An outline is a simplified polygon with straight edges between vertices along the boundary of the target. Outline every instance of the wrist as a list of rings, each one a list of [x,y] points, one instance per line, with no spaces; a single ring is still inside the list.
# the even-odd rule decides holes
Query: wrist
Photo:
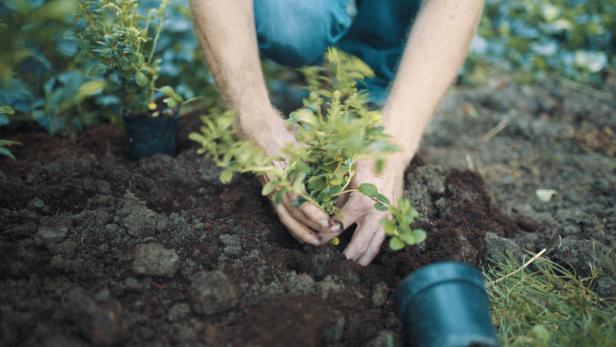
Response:
[[[279,114],[271,105],[265,104],[254,104],[251,106],[245,106],[237,108],[237,121],[236,125],[241,137],[246,138],[246,139],[255,140],[270,134],[273,128],[277,128],[283,121]]]

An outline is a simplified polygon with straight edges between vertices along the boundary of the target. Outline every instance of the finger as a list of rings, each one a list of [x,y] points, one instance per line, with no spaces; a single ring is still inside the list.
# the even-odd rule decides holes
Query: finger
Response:
[[[369,265],[379,252],[382,244],[385,238],[385,234],[381,225],[371,241],[366,251],[360,258],[358,262],[359,264],[364,266]]]
[[[285,208],[289,213],[293,217],[299,222],[312,229],[317,231],[321,231],[327,228],[327,223],[324,228],[320,223],[316,223],[316,222],[308,218],[303,214],[301,210],[293,206],[292,201],[293,200],[289,200],[289,195],[284,195],[282,202]]]
[[[345,205],[349,198],[350,194],[346,193],[346,194],[341,195],[336,202],[336,206],[339,208],[341,208]]]
[[[358,223],[358,227],[353,236],[350,243],[344,251],[344,255],[350,260],[357,261],[365,254],[369,246],[379,227],[379,218],[374,218],[373,216],[369,216]]]
[[[342,208],[340,213],[341,217],[340,219],[342,223],[344,229],[346,229],[356,222],[360,217],[364,216],[370,207],[369,202],[368,203],[363,199],[368,199],[361,195],[353,193],[345,204]]]
[[[318,236],[320,240],[321,244],[325,244],[341,234],[343,230],[342,225],[342,223],[338,221],[333,222],[335,223],[339,226],[335,229],[339,231],[334,231],[323,233],[319,233]]]
[[[293,218],[284,206],[283,204],[274,205],[275,210],[281,222],[289,231],[293,237],[300,241],[302,241],[310,244],[316,246],[320,245],[319,239],[314,232]]]
[[[322,228],[318,229],[323,232],[336,232],[340,231],[337,223],[333,223],[330,217],[327,213],[317,206],[311,203],[303,203],[298,209],[310,220],[317,223]]]

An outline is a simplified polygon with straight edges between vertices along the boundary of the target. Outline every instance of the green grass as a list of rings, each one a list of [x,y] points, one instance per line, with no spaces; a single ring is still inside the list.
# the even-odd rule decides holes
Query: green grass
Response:
[[[601,298],[590,289],[599,274],[596,272],[588,278],[581,279],[565,268],[545,258],[539,258],[530,266],[500,281],[492,282],[512,272],[521,267],[522,261],[511,259],[504,263],[484,269],[494,323],[503,346],[616,346],[616,304]]]

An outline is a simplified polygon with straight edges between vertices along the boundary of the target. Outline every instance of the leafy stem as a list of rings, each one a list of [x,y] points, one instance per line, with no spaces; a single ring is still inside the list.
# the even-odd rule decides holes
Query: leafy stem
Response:
[[[281,168],[273,164],[276,159],[268,156],[252,142],[238,139],[234,128],[235,116],[232,111],[222,112],[214,108],[209,116],[202,116],[203,125],[199,133],[191,133],[189,138],[201,145],[198,153],[207,153],[216,165],[223,169],[220,176],[223,183],[230,182],[234,174],[246,172],[268,176],[268,182],[263,185],[262,195],[272,196],[273,203],[279,203],[285,194],[290,193],[297,196],[293,204],[298,206],[306,202],[312,203],[331,215],[337,215],[341,212],[337,204],[339,197],[345,193],[359,192],[375,200],[374,208],[380,211],[387,211],[390,217],[383,220],[385,232],[390,236],[390,248],[397,250],[405,246],[422,242],[425,238],[425,231],[411,229],[410,225],[418,215],[406,199],[401,199],[395,207],[373,184],[362,184],[357,189],[349,187],[356,173],[356,164],[359,158],[370,158],[382,163],[384,154],[398,150],[383,129],[379,113],[368,109],[366,94],[357,89],[357,81],[365,77],[373,77],[373,72],[359,59],[331,48],[327,53],[325,66],[301,68],[308,84],[309,95],[303,102],[304,106],[290,114],[287,124],[294,129],[296,139],[302,146],[288,146],[284,148],[286,166]]]

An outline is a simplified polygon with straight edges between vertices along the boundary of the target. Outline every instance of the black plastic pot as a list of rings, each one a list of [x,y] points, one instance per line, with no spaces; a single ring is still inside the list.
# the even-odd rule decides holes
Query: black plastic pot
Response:
[[[145,116],[124,116],[124,120],[126,135],[126,141],[127,157],[131,160],[138,160],[142,158],[156,154],[163,154],[174,155],[176,144],[176,131],[179,115],[171,117],[161,116],[157,117]]]
[[[442,262],[425,266],[414,272],[401,282],[394,296],[396,312],[402,323],[404,329],[414,346],[423,347],[493,347],[499,346],[494,327],[491,322],[488,299],[481,273],[472,266],[457,262]]]

